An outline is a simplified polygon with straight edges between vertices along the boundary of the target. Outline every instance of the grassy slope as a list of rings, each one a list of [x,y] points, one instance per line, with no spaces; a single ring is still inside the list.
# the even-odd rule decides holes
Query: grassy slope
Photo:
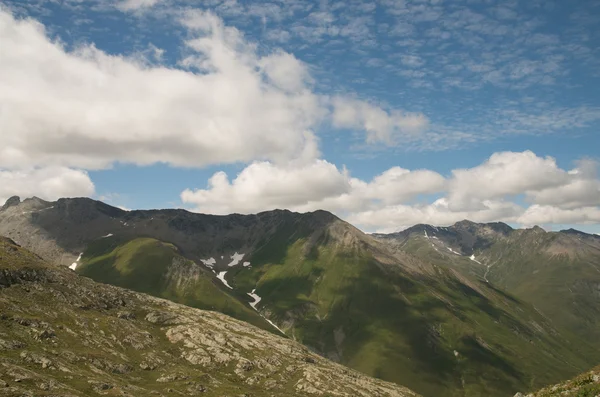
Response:
[[[73,274],[67,269],[49,265],[33,254],[0,237],[0,354],[0,396],[49,396],[131,395],[140,396],[173,394],[177,395],[214,397],[248,395],[255,397],[307,397],[315,394],[299,391],[296,386],[305,365],[336,372],[337,380],[331,379],[332,384],[320,384],[318,388],[340,389],[347,383],[370,381],[357,374],[312,355],[291,341],[272,336],[252,327],[217,314],[200,312],[184,307],[174,310],[172,305],[126,291],[99,284]],[[205,334],[194,342],[206,347],[200,341],[227,340],[227,348],[238,352],[242,360],[255,360],[255,368],[246,371],[241,378],[235,361],[210,366],[194,365],[182,358],[187,347],[168,339],[167,333],[178,325],[152,324],[144,319],[149,312],[165,313],[179,317],[175,323],[199,328]],[[384,385],[395,396],[417,396],[407,390]],[[273,375],[262,367],[272,362],[278,364]],[[167,375],[178,375],[177,379],[162,383],[156,380]],[[115,371],[104,364],[126,366],[126,371]],[[45,368],[41,362],[26,357],[42,357],[48,360]],[[46,338],[38,337],[45,330],[51,330],[53,336]],[[139,364],[151,362],[155,369],[142,369]],[[95,384],[110,387],[99,392],[92,389]],[[123,311],[135,316],[124,319],[118,316]],[[217,354],[221,349],[217,348],[204,355]],[[277,387],[267,386],[268,382],[276,383]],[[244,339],[243,346],[235,343]],[[267,343],[267,348],[256,348]]]
[[[348,249],[325,236],[309,250],[305,238],[287,240],[283,237],[268,243],[251,258],[254,269],[231,275],[236,288],[242,290],[256,289],[263,300],[260,305],[281,323],[294,319],[292,328],[287,331],[298,340],[365,373],[406,385],[427,396],[505,396],[520,390],[538,387],[574,374],[591,364],[578,358],[577,349],[545,331],[537,332],[535,328],[546,321],[530,307],[482,283],[478,285],[485,295],[460,282],[448,270],[440,269],[436,278],[419,280],[393,269],[385,269],[357,244]],[[281,246],[289,247],[283,254]]]
[[[400,248],[434,264],[460,270],[463,274],[475,279],[483,279],[487,264],[492,264],[487,277],[492,284],[533,305],[551,319],[556,326],[576,336],[575,339],[588,341],[596,350],[600,350],[600,251],[587,248],[581,249],[578,241],[569,241],[572,237],[551,233],[535,232],[531,230],[519,230],[511,238],[499,240],[489,247],[483,250],[476,251],[475,255],[484,265],[476,263],[466,257],[449,254],[442,255],[433,249],[429,241],[419,236],[413,236]],[[547,249],[559,238],[565,246],[575,249],[576,254],[550,254]],[[600,353],[596,353],[596,356],[600,362]]]
[[[493,266],[488,277],[494,283],[526,301],[530,302],[547,315],[558,325],[590,341],[596,348],[600,350],[600,253],[589,252],[572,254],[556,254],[524,249],[525,245],[534,246],[533,242],[526,240],[520,242],[512,240],[506,243],[497,244],[490,249],[489,256],[493,258],[501,258],[501,265]],[[543,247],[551,244],[553,239],[558,237],[554,234],[546,234],[537,237],[537,245]]]
[[[150,238],[139,238],[125,242],[114,236],[97,240],[86,249],[77,268],[78,273],[99,282],[118,286],[149,294],[201,309],[218,311],[268,330],[273,330],[269,324],[246,305],[215,286],[212,275],[206,275],[199,269],[186,278],[186,274],[169,276],[174,266],[174,262],[189,268],[197,268],[198,266],[179,255],[175,246]]]

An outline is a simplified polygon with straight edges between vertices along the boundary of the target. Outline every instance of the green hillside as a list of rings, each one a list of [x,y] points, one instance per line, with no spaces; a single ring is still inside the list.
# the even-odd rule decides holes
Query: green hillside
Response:
[[[79,274],[89,277],[96,281],[114,285],[146,293],[197,308],[218,311],[271,331],[272,327],[245,303],[229,295],[214,284],[214,277],[189,260],[180,255],[174,245],[166,243],[150,238],[141,238],[125,241],[118,237],[111,236],[96,240],[84,251],[79,265],[76,270]]]
[[[73,272],[65,267],[49,264],[7,239],[0,236],[0,396],[68,397],[101,396],[194,396],[215,397],[232,396],[277,397],[342,396],[418,397],[415,393],[401,386],[371,378],[318,356],[300,344],[216,312],[199,310],[128,290],[94,282]]]
[[[353,236],[350,231],[331,228],[317,238],[280,238],[264,246],[252,256],[253,269],[241,269],[231,275],[231,283],[236,290],[250,291],[254,289],[262,299],[258,307],[284,328],[289,335],[323,354],[368,374],[405,385],[427,396],[505,396],[520,390],[538,387],[574,374],[591,366],[600,355],[586,357],[587,344],[572,335],[561,334],[542,316],[530,306],[481,282],[473,282],[444,267],[432,266],[432,274],[414,273],[400,264],[384,263],[376,259],[376,251],[367,237]]]
[[[395,248],[412,254],[426,261],[456,270],[474,279],[486,279],[495,286],[533,305],[561,329],[567,330],[600,350],[600,238],[576,231],[546,232],[540,228],[512,230],[503,234],[490,232],[490,224],[461,223],[449,228],[440,229],[425,225],[398,236],[390,237]],[[459,256],[445,248],[451,247]],[[428,236],[424,234],[423,228],[427,228]],[[473,254],[476,261],[468,258]]]
[[[98,281],[140,291],[188,305],[223,312],[277,333],[265,319],[317,353],[374,376],[405,385],[426,396],[462,397],[509,396],[521,390],[535,390],[582,372],[600,363],[600,354],[588,336],[598,331],[595,312],[594,245],[586,236],[575,235],[547,243],[537,229],[511,239],[514,230],[504,224],[481,225],[465,221],[447,229],[421,225],[387,239],[367,235],[325,211],[302,214],[285,211],[273,211],[252,215],[213,216],[178,210],[122,211],[88,199],[62,199],[27,219],[21,213],[30,210],[27,202],[1,212],[0,223],[25,245],[52,262],[69,265],[83,252],[76,271]],[[557,285],[568,278],[562,273],[546,277],[541,269],[525,266],[527,256],[542,259],[537,264],[567,256],[576,270],[588,266],[589,274],[576,271],[568,286]],[[523,294],[549,287],[561,292],[547,298],[565,318],[553,317]],[[562,305],[565,288],[583,293],[576,306]],[[502,273],[500,263],[511,257],[514,268]],[[531,274],[541,276],[527,287]],[[218,273],[231,286],[230,290],[217,277]],[[242,263],[231,264],[234,257],[243,257]],[[584,324],[589,335],[578,329]]]

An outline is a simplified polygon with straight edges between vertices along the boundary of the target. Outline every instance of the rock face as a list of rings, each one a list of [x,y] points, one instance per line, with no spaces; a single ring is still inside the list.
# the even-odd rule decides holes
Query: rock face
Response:
[[[10,207],[19,205],[21,203],[20,199],[21,198],[17,196],[13,196],[9,198],[1,208],[0,206],[0,210],[4,210]]]
[[[50,395],[71,396],[116,395],[145,396],[153,395],[282,397],[287,396],[365,396],[396,397],[417,395],[404,387],[371,378],[320,357],[299,344],[218,313],[199,310],[149,296],[94,282],[78,275],[66,268],[50,265],[8,239],[0,238],[0,392],[0,396],[37,396]]]

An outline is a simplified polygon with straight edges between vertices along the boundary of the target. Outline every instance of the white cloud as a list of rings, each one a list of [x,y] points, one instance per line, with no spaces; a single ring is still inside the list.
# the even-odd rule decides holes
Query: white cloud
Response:
[[[396,143],[399,137],[410,135],[414,135],[422,131],[428,124],[428,119],[423,115],[419,113],[407,113],[396,110],[388,111],[364,101],[339,96],[332,99],[333,111],[332,121],[334,126],[340,128],[347,128],[364,129],[367,133],[367,143],[384,142],[390,144]]]
[[[197,36],[186,43],[190,53],[185,64],[201,73],[140,64],[131,59],[108,55],[92,46],[85,46],[69,53],[59,44],[48,40],[42,26],[32,20],[15,20],[11,15],[0,11],[0,35],[3,50],[0,66],[0,127],[3,143],[0,153],[0,167],[9,168],[55,165],[92,169],[109,167],[113,162],[128,162],[141,165],[162,162],[177,166],[200,166],[215,163],[245,162],[260,159],[283,161],[305,156],[312,159],[318,153],[313,131],[326,113],[318,97],[304,86],[305,79],[287,79],[282,75],[288,70],[302,75],[304,65],[281,53],[263,58],[259,57],[237,29],[225,27],[220,19],[209,13],[196,12],[185,18],[185,25]]]
[[[42,25],[30,19],[18,20],[5,11],[0,11],[0,38],[3,52],[0,67],[0,128],[3,144],[0,150],[0,167],[13,169],[25,167],[61,166],[89,169],[107,168],[118,162],[147,165],[159,162],[174,166],[197,167],[208,165],[264,160],[281,163],[296,159],[310,161],[319,155],[315,132],[324,120],[334,114],[335,124],[348,128],[367,129],[367,141],[390,141],[398,132],[409,133],[420,129],[427,120],[420,114],[405,114],[398,110],[385,111],[365,102],[337,97],[333,104],[325,97],[314,93],[311,88],[312,80],[307,66],[291,54],[279,51],[262,56],[257,54],[256,46],[246,40],[241,32],[225,25],[220,18],[209,12],[187,11],[178,21],[188,29],[189,38],[185,43],[185,57],[178,62],[182,70],[149,64],[148,58],[160,58],[160,51],[149,47],[149,55],[126,57],[107,54],[90,44],[69,52],[58,42],[50,41]]]
[[[508,221],[514,221],[522,212],[522,208],[512,202],[492,201],[482,201],[482,208],[470,211],[454,211],[449,208],[448,201],[442,197],[431,204],[419,205],[398,205],[354,213],[347,218],[350,223],[360,225],[364,230],[383,231],[397,231],[421,223],[437,225],[450,225],[460,220],[467,219],[477,222],[488,222],[501,220]]]
[[[335,212],[350,211],[359,211],[379,203],[387,205],[408,201],[420,194],[434,193],[440,191],[444,185],[444,178],[435,172],[424,170],[411,171],[395,167],[388,170],[367,182],[351,177],[346,170],[340,170],[334,165],[322,159],[307,164],[286,166],[280,166],[267,162],[257,162],[247,166],[232,182],[224,172],[215,173],[210,179],[207,189],[186,190],[180,194],[183,202],[195,205],[198,211],[223,214],[234,212],[249,213],[278,208],[284,208],[303,212],[321,209],[327,209]]]
[[[35,169],[16,171],[0,170],[0,203],[4,203],[9,197],[16,195],[22,197],[27,197],[36,196],[48,200],[55,200],[62,197],[69,197],[90,196],[94,194],[94,185],[85,171],[77,170],[61,167],[49,167],[47,168]]]
[[[223,173],[214,174],[206,189],[184,191],[181,196],[184,202],[194,205],[198,211],[224,213],[237,212],[248,213],[277,208],[283,208],[303,212],[321,209],[332,211],[365,230],[397,230],[419,223],[429,223],[437,225],[449,225],[464,219],[480,222],[502,221],[527,224],[578,223],[597,222],[599,181],[596,177],[596,163],[587,160],[579,163],[577,168],[568,172],[558,167],[554,159],[541,157],[528,151],[520,153],[506,152],[494,154],[484,163],[469,169],[454,170],[449,179],[431,170],[409,170],[394,166],[368,181],[353,177],[345,169],[341,170],[324,160],[285,166],[264,162],[251,164],[232,181]],[[528,206],[514,202],[514,196],[525,197],[533,204]],[[432,202],[423,201],[431,194],[444,196]]]
[[[528,192],[528,200],[541,205],[545,205],[554,206],[565,209],[575,209],[581,207],[600,206],[600,183],[597,172],[598,165],[595,161],[589,160],[584,160],[579,162],[578,167],[568,172],[568,181],[562,185],[540,190],[541,191]]]
[[[529,151],[523,152],[502,152],[493,154],[487,161],[480,165],[469,169],[460,169],[452,171],[453,176],[449,182],[449,207],[458,211],[482,207],[482,200],[492,199],[523,194],[530,191],[534,191],[563,185],[568,179],[568,173],[557,166],[555,159],[550,157],[542,158]]]
[[[140,9],[153,7],[155,5],[160,1],[158,0],[122,0],[116,4],[117,8],[123,11],[131,11]]]
[[[517,220],[517,222],[524,225],[549,224],[583,224],[600,223],[600,207],[583,207],[572,209],[563,209],[556,207],[536,204],[529,207]]]
[[[308,83],[312,82],[306,66],[293,55],[285,52],[280,52],[261,58],[261,65],[268,79],[276,86],[288,92],[297,92],[306,89]]]
[[[349,191],[350,187],[347,176],[332,164],[322,160],[318,160],[310,164],[290,167],[283,166],[279,167],[269,162],[257,162],[248,166],[231,182],[224,172],[215,173],[209,180],[208,189],[186,190],[181,193],[182,202],[195,204],[198,211],[211,213],[224,214],[235,212],[248,213],[277,208],[291,208],[311,202],[320,200],[325,197],[338,196]]]

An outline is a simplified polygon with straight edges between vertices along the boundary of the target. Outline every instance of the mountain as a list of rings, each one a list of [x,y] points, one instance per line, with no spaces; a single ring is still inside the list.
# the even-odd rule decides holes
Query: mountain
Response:
[[[449,227],[436,227],[428,225],[418,225],[401,232],[387,235],[375,235],[378,239],[396,250],[401,250],[433,263],[460,270],[463,274],[482,279],[533,305],[552,320],[554,324],[590,342],[596,349],[600,349],[600,236],[588,234],[571,229],[557,232],[547,232],[538,226],[528,229],[514,229],[503,223],[480,224],[467,221],[463,221]]]
[[[597,367],[592,370],[587,372],[572,379],[543,389],[533,393],[529,393],[525,395],[522,393],[518,393],[513,397],[595,397],[600,395],[600,367]]]
[[[372,396],[405,397],[418,395],[403,387],[365,376],[320,357],[297,343],[221,314],[192,308],[142,294],[99,283],[78,275],[66,268],[52,265],[8,239],[0,237],[0,396],[74,396],[109,395],[147,396],[151,395],[284,397],[291,396]]]
[[[475,262],[461,255],[461,268],[449,266],[447,260],[425,257],[402,247],[396,240],[369,236],[324,210],[303,214],[278,210],[252,215],[213,216],[178,210],[124,211],[90,199],[63,199],[50,203],[35,198],[26,200],[11,199],[11,204],[0,211],[0,232],[54,263],[74,267],[76,272],[104,283],[125,287],[196,307],[219,310],[277,333],[282,332],[317,353],[370,375],[406,386],[426,396],[506,396],[521,390],[532,390],[579,373],[600,362],[600,353],[584,339],[556,325],[532,306],[467,271]],[[466,231],[460,241],[472,250],[484,243],[470,240]],[[488,233],[504,233],[504,227],[500,225]]]

